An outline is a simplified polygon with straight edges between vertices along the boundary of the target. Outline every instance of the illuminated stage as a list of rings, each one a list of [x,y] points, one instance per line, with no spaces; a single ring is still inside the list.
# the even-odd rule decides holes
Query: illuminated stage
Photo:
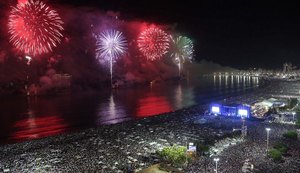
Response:
[[[224,104],[211,104],[210,109],[210,113],[216,115],[231,116],[235,117],[239,117],[250,118],[251,112],[251,107],[249,105],[237,104],[232,104],[228,105]]]

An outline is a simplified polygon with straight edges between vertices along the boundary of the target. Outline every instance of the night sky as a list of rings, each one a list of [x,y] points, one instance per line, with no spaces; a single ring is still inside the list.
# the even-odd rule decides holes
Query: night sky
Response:
[[[135,19],[145,20],[150,22],[175,25],[177,31],[192,38],[195,43],[196,55],[195,59],[199,61],[204,59],[225,65],[243,69],[252,67],[275,68],[281,68],[284,62],[290,62],[299,67],[300,59],[300,20],[299,4],[289,3],[285,1],[277,2],[273,1],[239,0],[209,0],[205,1],[193,0],[184,0],[180,1],[170,0],[100,0],[48,0],[48,2],[57,5],[65,5],[73,7],[80,7],[85,6],[97,8],[101,10],[112,10],[121,12],[121,18],[126,20]]]
[[[139,18],[151,21],[172,24],[177,23],[176,30],[193,38],[196,45],[196,59],[199,60],[203,59],[210,60],[223,65],[232,66],[238,68],[260,67],[271,68],[281,68],[283,63],[287,61],[292,63],[297,66],[300,62],[300,20],[299,4],[295,4],[284,1],[279,2],[271,1],[239,0],[216,0],[200,1],[184,0],[180,1],[170,0],[114,0],[106,1],[80,0],[59,0],[60,3],[71,4],[77,6],[94,6],[100,9],[108,10],[108,9],[120,11],[122,16],[126,18]]]

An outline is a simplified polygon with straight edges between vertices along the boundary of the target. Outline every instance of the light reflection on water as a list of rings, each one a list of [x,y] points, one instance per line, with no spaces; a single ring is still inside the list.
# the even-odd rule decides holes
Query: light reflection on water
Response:
[[[113,124],[124,121],[124,120],[128,120],[131,119],[127,116],[126,115],[125,109],[119,101],[115,101],[113,92],[111,94],[107,101],[100,104],[100,106],[97,111],[97,125],[104,124]],[[104,115],[106,116],[103,116]]]
[[[170,103],[165,96],[161,96],[153,95],[151,93],[144,98],[140,98],[138,101],[138,105],[139,105],[136,112],[136,116],[139,117],[144,117],[158,114],[168,112],[173,111],[173,109]]]
[[[112,124],[132,119],[142,118],[176,110],[197,104],[206,103],[212,100],[230,96],[234,93],[246,91],[259,86],[260,81],[257,77],[229,76],[219,76],[219,75],[201,79],[191,84],[184,82],[175,82],[171,84],[154,84],[151,88],[150,86],[134,88],[93,92],[74,94],[69,94],[58,96],[36,98],[17,97],[0,100],[1,111],[0,118],[0,139],[2,142],[11,141],[19,141],[43,137],[90,127],[100,126],[103,124]]]
[[[18,121],[15,123],[13,128],[17,129],[21,129],[20,130],[13,133],[12,138],[18,140],[22,140],[39,138],[48,136],[58,134],[63,132],[67,125],[67,124],[63,122],[63,119],[57,116],[47,116],[43,117],[29,117],[25,119]]]

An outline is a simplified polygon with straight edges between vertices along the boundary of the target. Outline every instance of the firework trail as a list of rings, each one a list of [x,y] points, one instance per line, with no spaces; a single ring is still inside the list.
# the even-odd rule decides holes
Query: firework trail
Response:
[[[106,61],[110,61],[111,84],[112,86],[113,69],[112,71],[113,65],[113,61],[114,61],[121,56],[126,53],[127,47],[127,42],[125,38],[122,33],[122,32],[114,30],[107,30],[98,35],[95,36],[96,40],[96,58],[101,62],[102,60]]]
[[[175,62],[178,66],[179,72],[179,78],[181,75],[181,68],[182,64],[186,61],[191,61],[193,58],[194,49],[193,48],[193,42],[187,37],[183,36],[179,36],[174,39],[173,37],[172,40],[172,52],[173,52],[171,56],[173,57]]]

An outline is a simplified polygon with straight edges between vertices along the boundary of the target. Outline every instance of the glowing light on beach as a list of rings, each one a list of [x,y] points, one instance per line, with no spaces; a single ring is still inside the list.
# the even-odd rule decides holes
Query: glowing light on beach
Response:
[[[100,60],[100,63],[102,59],[111,61],[110,62],[111,84],[112,86],[112,81],[113,71],[112,69],[113,65],[113,61],[121,56],[126,53],[127,47],[127,42],[124,36],[123,36],[122,32],[114,30],[108,30],[110,31],[105,31],[100,34],[95,36],[96,40],[96,58]]]
[[[137,43],[139,49],[142,54],[149,60],[153,60],[161,58],[164,54],[166,54],[170,44],[170,38],[168,34],[164,31],[156,27],[151,27],[141,32],[141,33],[138,38]]]
[[[10,13],[8,21],[8,26],[10,37],[10,42],[19,50],[24,53],[28,55],[33,55],[33,56],[51,52],[61,41],[63,28],[63,23],[58,13],[39,0],[36,1],[32,0],[28,0],[28,2],[22,1],[15,7],[13,7]]]

